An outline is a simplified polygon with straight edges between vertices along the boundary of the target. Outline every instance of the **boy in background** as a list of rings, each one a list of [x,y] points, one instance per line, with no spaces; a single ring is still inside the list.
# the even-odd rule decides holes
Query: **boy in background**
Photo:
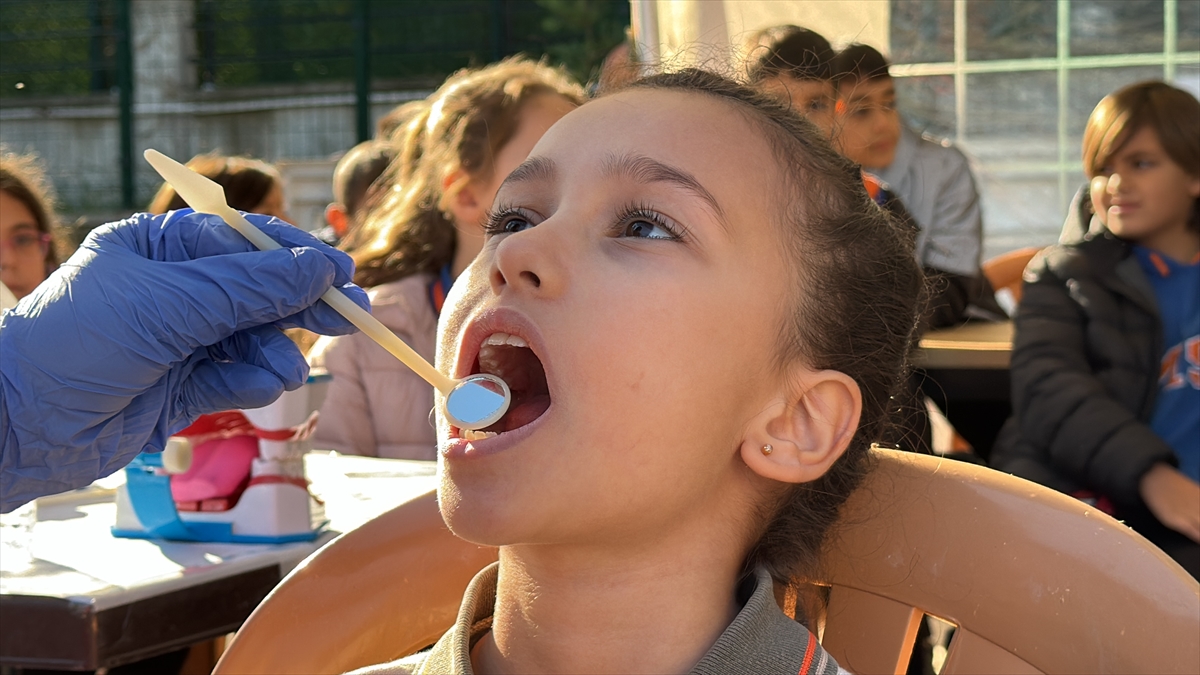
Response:
[[[382,174],[395,156],[395,151],[390,144],[379,140],[368,140],[354,147],[341,158],[336,166],[333,179],[334,202],[330,203],[325,210],[325,218],[328,226],[316,233],[321,240],[335,246],[353,226],[367,199],[369,189]]]
[[[845,155],[879,178],[901,200],[918,226],[917,256],[927,273],[936,279],[933,291],[931,327],[953,325],[972,315],[981,318],[1004,318],[981,271],[982,239],[982,219],[980,199],[966,156],[948,142],[925,137],[903,125],[896,107],[896,91],[887,60],[878,51],[867,45],[851,44],[834,57],[832,68],[837,94],[836,119],[840,129],[834,138]],[[971,304],[980,311],[967,313]]]

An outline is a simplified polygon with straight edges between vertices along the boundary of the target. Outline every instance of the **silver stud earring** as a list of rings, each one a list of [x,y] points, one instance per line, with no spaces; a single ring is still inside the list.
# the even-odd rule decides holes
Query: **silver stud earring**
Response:
[[[761,452],[765,455],[769,455],[773,452],[773,448],[771,444],[764,444],[761,448]]]

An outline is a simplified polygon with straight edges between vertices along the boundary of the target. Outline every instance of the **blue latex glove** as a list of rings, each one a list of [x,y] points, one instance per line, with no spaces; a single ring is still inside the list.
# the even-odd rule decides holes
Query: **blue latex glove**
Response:
[[[276,218],[247,214],[247,218],[286,248],[262,253],[220,219],[188,209],[157,217],[143,214],[96,229],[60,269],[0,319],[0,511],[6,512],[36,497],[83,486],[122,467],[141,451],[160,451],[169,436],[190,424],[202,413],[260,407],[305,383],[309,369],[299,350],[280,330],[299,326],[323,334],[346,334],[356,330],[325,303],[313,304],[332,284],[340,287],[361,306],[369,308],[366,292],[350,283],[354,265],[348,256]]]

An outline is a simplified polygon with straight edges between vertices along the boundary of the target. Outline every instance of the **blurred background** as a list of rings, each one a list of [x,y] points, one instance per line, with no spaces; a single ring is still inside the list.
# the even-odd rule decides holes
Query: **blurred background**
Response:
[[[645,60],[731,62],[742,35],[765,26],[788,22],[818,30],[838,46],[855,41],[872,44],[893,59],[902,113],[914,128],[954,141],[972,158],[984,199],[985,259],[1021,246],[1039,246],[1055,242],[1069,201],[1083,180],[1078,151],[1086,116],[1105,94],[1134,81],[1159,77],[1200,94],[1200,0],[702,0],[0,0],[0,141],[12,151],[37,151],[47,166],[69,221],[80,219],[80,229],[145,206],[158,183],[139,155],[151,146],[182,160],[204,151],[252,155],[278,164],[284,176],[289,212],[302,228],[319,227],[336,155],[373,134],[375,120],[400,102],[425,96],[448,74],[466,65],[481,65],[518,52],[566,65],[582,81],[593,80],[606,53],[633,31]]]

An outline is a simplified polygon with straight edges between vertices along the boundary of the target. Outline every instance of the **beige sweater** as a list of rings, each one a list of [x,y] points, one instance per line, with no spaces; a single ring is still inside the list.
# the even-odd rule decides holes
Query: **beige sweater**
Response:
[[[320,338],[310,353],[309,360],[314,367],[324,367],[333,376],[314,436],[313,447],[346,453],[390,458],[432,460],[436,458],[435,431],[430,421],[434,389],[363,333],[346,336]],[[427,360],[432,361],[435,353],[437,320],[428,296],[428,286],[432,279],[431,275],[421,274],[368,289],[373,315]]]
[[[774,599],[772,579],[766,571],[758,569],[754,577],[754,588],[742,609],[706,654],[690,671],[693,675],[710,675],[744,673],[758,675],[849,675],[817,643],[816,638],[803,626],[785,615]],[[356,670],[349,675],[474,675],[469,653],[472,647],[490,628],[496,593],[498,563],[494,563],[477,574],[468,587],[455,624],[430,650],[389,663]]]

